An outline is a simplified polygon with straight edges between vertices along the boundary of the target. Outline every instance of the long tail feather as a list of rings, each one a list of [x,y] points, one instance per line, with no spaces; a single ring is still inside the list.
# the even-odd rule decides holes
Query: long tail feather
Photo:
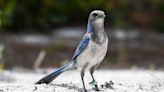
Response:
[[[42,84],[43,83],[48,84],[53,81],[56,77],[62,73],[67,70],[73,69],[74,67],[74,61],[71,62],[59,68],[53,72],[46,76],[41,79],[37,82],[34,84]]]

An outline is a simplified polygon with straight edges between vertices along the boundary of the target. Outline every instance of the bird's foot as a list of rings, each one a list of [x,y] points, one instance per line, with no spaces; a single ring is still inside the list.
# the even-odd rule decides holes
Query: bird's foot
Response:
[[[88,84],[93,85],[97,85],[97,81],[95,80],[92,81]]]
[[[79,92],[89,92],[85,89],[83,89]]]
[[[100,90],[99,90],[98,86],[96,84],[94,90],[97,91],[102,91]]]
[[[96,91],[100,91],[97,85],[97,81],[94,80],[88,84],[93,85],[95,86],[94,90]]]

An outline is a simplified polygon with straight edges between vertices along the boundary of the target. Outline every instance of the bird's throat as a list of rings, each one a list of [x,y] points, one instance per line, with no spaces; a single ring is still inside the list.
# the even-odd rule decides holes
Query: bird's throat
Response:
[[[91,23],[89,20],[87,27],[87,32],[94,32],[95,33],[104,32],[104,20],[100,19],[97,20]]]

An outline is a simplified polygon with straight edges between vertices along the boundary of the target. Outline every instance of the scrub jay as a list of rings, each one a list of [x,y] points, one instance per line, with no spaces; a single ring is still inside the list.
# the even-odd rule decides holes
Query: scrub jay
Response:
[[[97,83],[93,75],[95,69],[101,62],[104,58],[106,54],[108,45],[108,39],[106,34],[104,30],[104,21],[105,15],[103,11],[99,10],[95,10],[91,12],[88,19],[87,30],[86,34],[84,35],[82,40],[78,46],[72,58],[71,62],[59,68],[50,74],[44,77],[35,84],[40,84],[44,83],[48,84],[49,83],[59,75],[64,72],[68,70],[79,68],[81,69],[81,77],[83,85],[84,91],[87,92],[85,86],[84,79],[83,79],[85,72],[86,69],[89,69],[90,71],[91,76],[93,80],[89,83],[94,85],[96,90],[98,91],[99,90],[97,84]]]

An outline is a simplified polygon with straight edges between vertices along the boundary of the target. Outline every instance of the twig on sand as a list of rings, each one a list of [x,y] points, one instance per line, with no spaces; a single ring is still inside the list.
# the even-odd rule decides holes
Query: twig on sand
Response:
[[[159,84],[159,86],[162,86],[162,83],[164,86],[164,82],[153,74],[154,73],[148,72],[147,73],[157,80]]]
[[[113,86],[114,85],[113,81],[108,81],[110,82],[105,82],[104,86],[102,83],[101,87],[104,88],[102,87],[108,88],[113,90],[114,89]]]

